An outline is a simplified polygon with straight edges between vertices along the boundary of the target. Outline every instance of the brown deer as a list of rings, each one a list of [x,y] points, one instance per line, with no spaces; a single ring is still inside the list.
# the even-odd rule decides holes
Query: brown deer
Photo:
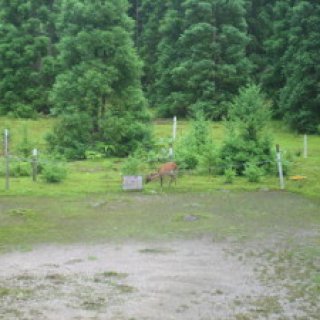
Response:
[[[167,162],[169,163],[164,163],[164,164],[160,166],[157,173],[153,173],[149,174],[146,178],[146,183],[148,183],[156,179],[160,178],[160,181],[161,189],[162,191],[163,184],[163,180],[165,176],[170,176],[169,187],[173,181],[176,183],[176,177],[178,169],[177,164],[174,162]]]

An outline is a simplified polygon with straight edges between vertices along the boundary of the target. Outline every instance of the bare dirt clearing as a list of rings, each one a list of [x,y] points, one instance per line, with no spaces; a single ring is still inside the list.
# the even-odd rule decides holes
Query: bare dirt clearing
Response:
[[[256,257],[245,262],[239,258],[244,250],[235,255],[230,251],[238,250],[235,245],[214,243],[208,239],[154,243],[133,243],[97,245],[43,246],[26,253],[8,253],[1,256],[0,287],[2,294],[0,301],[0,319],[140,319],[208,319],[317,319],[298,309],[302,301],[289,301],[285,287],[280,290],[278,284],[263,283],[255,269],[262,260]],[[312,309],[315,315],[317,306]]]
[[[0,319],[47,320],[63,319],[68,320],[90,319],[101,320],[219,320],[254,320],[258,319],[295,320],[320,319],[320,244],[319,203],[292,194],[272,192],[240,193],[217,193],[204,194],[145,195],[135,194],[107,199],[100,195],[81,198],[50,199],[24,198],[3,198],[0,207],[0,244],[5,249],[0,256]]]

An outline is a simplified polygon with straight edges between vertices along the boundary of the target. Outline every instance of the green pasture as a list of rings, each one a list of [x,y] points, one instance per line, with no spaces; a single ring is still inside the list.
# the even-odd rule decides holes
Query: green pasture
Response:
[[[2,175],[0,182],[0,253],[12,250],[28,251],[38,244],[95,243],[102,241],[159,241],[181,238],[206,236],[217,242],[232,243],[232,254],[239,255],[239,259],[251,260],[257,255],[266,261],[258,271],[263,281],[270,282],[287,280],[291,299],[305,299],[311,303],[316,303],[320,291],[318,261],[319,253],[320,195],[320,136],[308,136],[308,159],[303,159],[303,136],[294,134],[286,129],[280,122],[273,122],[270,128],[275,143],[280,144],[282,151],[291,158],[292,164],[290,175],[307,176],[303,181],[293,181],[287,178],[285,191],[279,191],[279,184],[277,176],[265,176],[260,183],[249,183],[245,177],[236,177],[234,183],[226,185],[224,176],[201,174],[196,171],[181,172],[177,180],[177,184],[170,187],[166,184],[161,192],[158,180],[146,185],[142,192],[123,192],[121,187],[123,159],[105,159],[84,161],[67,162],[68,176],[62,183],[46,183],[39,175],[36,183],[30,177],[11,177],[10,182],[10,191],[5,190],[5,180]],[[27,131],[28,142],[40,150],[41,158],[46,160],[44,136],[53,127],[53,121],[49,119],[29,120],[13,120],[0,117],[0,129],[8,128],[10,132],[10,150],[12,155],[16,155]],[[172,123],[168,120],[158,120],[154,122],[154,139],[170,139],[172,132]],[[221,145],[224,135],[224,127],[222,123],[212,123],[212,135],[217,146]],[[178,123],[178,137],[187,133],[189,122],[183,121]],[[146,165],[142,175],[155,170],[152,166]],[[236,248],[237,244],[241,246],[240,252]]]
[[[4,177],[0,177],[0,195],[44,195],[51,196],[74,195],[83,195],[93,193],[122,193],[121,186],[121,167],[123,159],[111,159],[71,162],[67,163],[68,177],[64,182],[57,184],[49,184],[42,181],[40,176],[36,183],[29,177],[10,178],[10,190],[6,192]],[[291,162],[290,176],[299,175],[307,177],[301,181],[294,181],[287,177],[285,183],[286,190],[302,194],[314,198],[318,198],[320,193],[320,136],[308,136],[308,159],[303,159],[303,136],[291,132],[280,122],[273,122],[268,130],[273,138],[274,144],[280,144],[282,151]],[[279,182],[277,176],[265,176],[260,183],[249,183],[245,177],[236,177],[233,184],[225,184],[224,176],[212,176],[200,174],[196,171],[180,172],[176,186],[169,188],[165,185],[164,192],[176,193],[191,192],[204,192],[222,190],[250,191],[255,190],[279,190]],[[29,144],[38,149],[42,155],[42,159],[46,160],[45,136],[55,124],[53,119],[24,120],[0,118],[0,131],[7,127],[10,131],[10,150],[12,155],[16,154],[19,147],[27,135]],[[154,132],[155,140],[168,140],[172,134],[172,121],[164,119],[154,120]],[[219,147],[223,141],[225,130],[223,123],[212,123],[212,134],[215,144]],[[183,136],[188,131],[189,121],[178,121],[177,138]],[[144,193],[160,193],[159,183],[154,182],[145,186]],[[145,175],[156,169],[147,165],[141,174]],[[0,161],[4,161],[3,156]]]

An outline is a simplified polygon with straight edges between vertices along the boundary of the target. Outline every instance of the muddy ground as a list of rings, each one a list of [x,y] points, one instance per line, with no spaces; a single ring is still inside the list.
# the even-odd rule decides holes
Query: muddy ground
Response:
[[[209,238],[195,240],[177,241],[162,243],[133,243],[88,245],[42,246],[25,253],[17,252],[1,255],[0,287],[3,292],[0,301],[0,319],[106,319],[110,320],[175,319],[187,320],[242,319],[319,319],[319,304],[309,304],[308,297],[292,300],[285,285],[279,281],[263,281],[258,267],[269,264],[259,255],[253,255],[253,247],[243,250],[235,244],[227,243],[215,243]]]
[[[278,320],[305,320],[320,319],[320,244],[319,203],[286,193],[267,192],[247,193],[220,193],[213,194],[142,196],[138,195],[107,201],[98,198],[70,199],[61,199],[56,208],[49,200],[23,198],[3,199],[1,213],[2,232],[8,232],[1,239],[8,249],[0,253],[0,320],[78,320],[82,319],[111,320],[255,320],[263,319]],[[25,241],[25,246],[13,247]]]

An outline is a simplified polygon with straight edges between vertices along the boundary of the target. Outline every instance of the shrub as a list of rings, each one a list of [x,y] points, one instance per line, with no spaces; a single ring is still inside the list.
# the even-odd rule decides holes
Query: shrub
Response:
[[[225,182],[225,183],[232,184],[236,175],[236,170],[235,170],[232,168],[228,168],[224,170]]]
[[[247,164],[245,170],[244,169],[244,174],[247,178],[249,182],[259,182],[264,173],[262,169],[256,165],[251,163],[252,164],[248,163],[250,164]]]
[[[98,160],[103,158],[105,156],[101,153],[93,150],[88,150],[86,151],[85,152],[85,158],[89,160]]]
[[[141,163],[141,160],[133,156],[129,156],[124,162],[121,170],[123,175],[134,175],[138,174],[139,170],[139,167]]]
[[[46,183],[58,183],[62,181],[66,178],[67,174],[67,171],[65,166],[64,163],[60,162],[51,162],[42,164],[42,177]]]
[[[30,176],[31,176],[32,172],[32,170],[31,163],[27,162],[11,162],[10,167],[10,175],[16,177],[20,177],[25,176],[23,177]]]
[[[199,162],[200,169],[210,174],[214,173],[212,172],[217,172],[217,168],[218,156],[217,151],[215,148],[214,144],[210,141],[205,144],[202,149],[202,154],[200,155]]]
[[[228,132],[226,139],[222,148],[220,157],[223,163],[229,165],[235,165],[238,174],[243,175],[246,168],[246,164],[253,161],[264,167],[267,170],[271,170],[272,166],[270,165],[273,160],[272,145],[272,141],[269,136],[264,130],[270,118],[270,114],[268,110],[268,106],[265,101],[263,96],[260,92],[259,87],[252,85],[240,90],[239,94],[233,101],[230,107],[229,120],[227,128]]]
[[[48,143],[49,152],[55,154],[60,154],[69,159],[85,159],[85,152],[90,144],[91,142],[91,133],[93,129],[90,117],[86,114],[81,112],[70,115],[71,114],[66,114],[62,116],[59,122],[54,129],[54,131],[46,136],[46,139]]]
[[[195,169],[198,165],[202,156],[202,165],[209,168],[215,160],[214,150],[214,146],[209,133],[210,129],[209,122],[205,118],[203,112],[198,112],[195,118],[191,124],[191,128],[187,135],[182,138],[177,144],[175,152],[175,157],[178,164],[180,168],[189,169]]]

